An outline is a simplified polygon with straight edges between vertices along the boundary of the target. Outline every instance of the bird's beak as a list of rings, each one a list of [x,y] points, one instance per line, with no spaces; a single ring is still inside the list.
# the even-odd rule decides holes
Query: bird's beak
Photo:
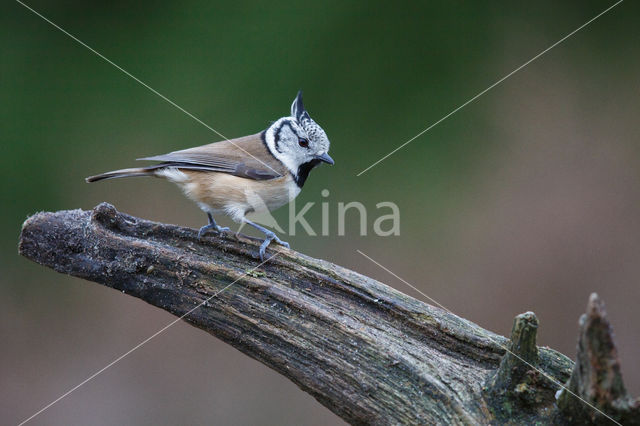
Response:
[[[315,158],[323,162],[327,163],[331,165],[334,165],[334,161],[327,153],[323,153],[323,154],[316,156]]]

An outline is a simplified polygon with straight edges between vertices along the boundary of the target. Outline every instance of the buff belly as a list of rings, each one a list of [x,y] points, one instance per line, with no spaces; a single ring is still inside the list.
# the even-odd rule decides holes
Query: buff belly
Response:
[[[276,209],[288,203],[300,193],[300,189],[290,175],[268,180],[261,181],[243,178],[224,173],[191,171],[169,168],[156,171],[156,175],[167,179],[177,184],[184,191],[185,195],[197,203],[203,211],[216,215],[221,213],[227,215],[237,222],[241,222],[247,213],[260,213]]]

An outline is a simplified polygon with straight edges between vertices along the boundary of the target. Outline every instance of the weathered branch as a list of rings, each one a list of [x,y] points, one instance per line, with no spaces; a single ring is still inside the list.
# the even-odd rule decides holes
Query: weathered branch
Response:
[[[284,375],[341,417],[353,423],[431,423],[486,424],[516,419],[529,422],[568,421],[569,417],[557,410],[555,394],[559,387],[535,371],[539,369],[563,384],[569,379],[574,364],[555,350],[535,347],[536,318],[530,312],[515,319],[512,341],[485,330],[469,321],[416,300],[374,280],[341,267],[272,245],[267,254],[278,254],[257,270],[257,241],[247,237],[211,236],[199,242],[196,230],[146,221],[117,212],[112,206],[103,203],[90,212],[78,210],[35,214],[24,223],[20,243],[20,254],[57,271],[91,280],[124,292],[179,316],[210,299],[185,317],[185,321],[207,331]],[[506,346],[536,368],[524,365],[505,352]],[[593,409],[583,404],[572,406],[581,416]],[[613,417],[619,414],[615,405],[605,405]]]

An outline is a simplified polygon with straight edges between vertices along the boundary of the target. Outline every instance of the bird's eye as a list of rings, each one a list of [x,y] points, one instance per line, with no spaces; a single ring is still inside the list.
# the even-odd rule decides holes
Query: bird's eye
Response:
[[[300,139],[299,142],[299,146],[306,148],[309,146],[309,141],[304,139]]]

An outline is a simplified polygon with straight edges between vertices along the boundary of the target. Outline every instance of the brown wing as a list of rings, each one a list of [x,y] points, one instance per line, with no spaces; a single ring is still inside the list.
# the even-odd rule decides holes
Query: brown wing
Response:
[[[262,133],[253,135],[214,143],[157,156],[142,158],[138,160],[161,161],[156,167],[174,167],[189,170],[222,172],[245,178],[256,180],[266,180],[280,177],[286,174],[286,169],[269,151],[262,139]]]

